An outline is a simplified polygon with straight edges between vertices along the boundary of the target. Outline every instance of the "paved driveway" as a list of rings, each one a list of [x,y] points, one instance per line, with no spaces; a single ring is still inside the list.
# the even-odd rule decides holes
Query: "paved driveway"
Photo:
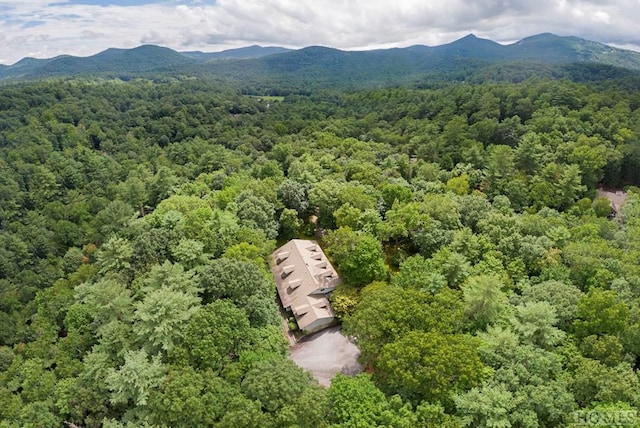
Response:
[[[356,374],[361,372],[362,368],[357,359],[360,353],[357,347],[346,338],[341,332],[341,327],[333,327],[306,337],[292,347],[291,354],[292,360],[299,366],[313,373],[314,377],[319,381],[320,385],[329,386],[332,378],[338,373],[351,374]]]

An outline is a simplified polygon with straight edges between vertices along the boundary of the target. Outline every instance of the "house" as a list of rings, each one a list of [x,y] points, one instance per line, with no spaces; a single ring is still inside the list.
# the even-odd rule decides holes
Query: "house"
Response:
[[[598,197],[602,197],[609,200],[612,211],[610,218],[616,217],[619,213],[627,198],[627,193],[623,191],[619,190],[613,191],[606,190],[601,187],[597,189],[597,193]]]
[[[276,250],[272,255],[273,260],[272,271],[276,282],[278,294],[285,310],[292,312],[300,329],[308,333],[318,331],[331,325],[335,321],[335,316],[328,299],[327,294],[334,290],[341,282],[335,270],[318,244],[314,241],[294,239]]]

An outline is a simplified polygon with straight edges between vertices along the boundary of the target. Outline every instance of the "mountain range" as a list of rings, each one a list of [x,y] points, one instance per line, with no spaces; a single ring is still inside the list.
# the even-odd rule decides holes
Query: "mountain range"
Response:
[[[399,48],[359,51],[346,51],[318,46],[294,50],[278,47],[252,46],[218,52],[178,52],[165,47],[145,45],[130,49],[108,49],[90,57],[79,57],[64,55],[48,59],[25,58],[12,65],[0,65],[0,82],[5,83],[17,81],[85,76],[129,79],[139,77],[208,77],[260,88],[267,86],[284,88],[311,85],[315,87],[371,87],[446,80],[471,81],[479,79],[520,80],[534,76],[606,79],[613,77],[640,76],[640,53],[621,49],[575,37],[563,37],[548,33],[527,37],[513,44],[503,45],[471,34],[451,43],[433,47],[421,45]]]

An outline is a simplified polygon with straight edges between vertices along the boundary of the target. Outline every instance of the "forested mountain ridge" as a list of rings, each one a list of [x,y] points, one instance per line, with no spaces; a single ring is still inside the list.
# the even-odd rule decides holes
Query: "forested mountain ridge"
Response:
[[[181,52],[182,54],[193,57],[198,59],[207,60],[234,59],[243,59],[258,58],[270,55],[288,52],[292,49],[274,46],[266,46],[266,47],[255,45],[246,47],[226,50],[218,52],[207,52],[195,51]]]
[[[344,51],[322,47],[309,47],[293,51],[275,47],[250,47],[216,53],[188,52],[180,53],[167,48],[149,45],[130,49],[110,49],[86,58],[67,56],[39,60],[27,58],[13,65],[0,68],[0,80],[10,81],[73,76],[113,77],[127,79],[138,77],[178,76],[207,77],[230,82],[253,84],[260,88],[270,85],[274,88],[287,89],[304,87],[345,88],[384,87],[419,83],[425,81],[463,81],[486,80],[489,75],[494,80],[521,81],[534,75],[545,77],[575,77],[568,65],[582,63],[605,66],[611,78],[612,67],[640,72],[640,53],[620,49],[574,37],[559,37],[549,33],[530,37],[509,45],[503,45],[471,35],[445,45],[432,47],[424,46],[366,51]],[[499,74],[491,69],[496,65],[504,69]]]
[[[640,405],[640,265],[640,136],[640,92],[554,80],[450,85],[429,89],[392,88],[343,92],[314,90],[309,96],[263,97],[241,95],[236,88],[201,80],[158,82],[140,79],[129,81],[50,81],[0,87],[0,427],[194,427],[404,427],[565,426],[595,415],[635,415]],[[331,296],[347,333],[355,337],[369,374],[338,378],[325,390],[288,359],[267,261],[277,242],[313,233],[316,226],[325,230],[322,246],[348,284]],[[595,196],[599,185],[629,188],[628,205],[612,220],[608,201]]]

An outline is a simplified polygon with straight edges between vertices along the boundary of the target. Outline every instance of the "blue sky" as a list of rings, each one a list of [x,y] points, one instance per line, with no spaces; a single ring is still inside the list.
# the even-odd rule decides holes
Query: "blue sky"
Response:
[[[506,44],[542,32],[576,36],[640,51],[640,0],[393,0],[97,0],[0,0],[0,64],[11,64],[26,56],[45,58],[63,54],[89,56],[110,47],[129,48],[148,43],[165,46],[178,50],[216,51],[255,44],[274,45],[296,48],[311,45],[322,45],[346,49],[371,49],[419,44],[434,45],[450,42],[470,33]]]

